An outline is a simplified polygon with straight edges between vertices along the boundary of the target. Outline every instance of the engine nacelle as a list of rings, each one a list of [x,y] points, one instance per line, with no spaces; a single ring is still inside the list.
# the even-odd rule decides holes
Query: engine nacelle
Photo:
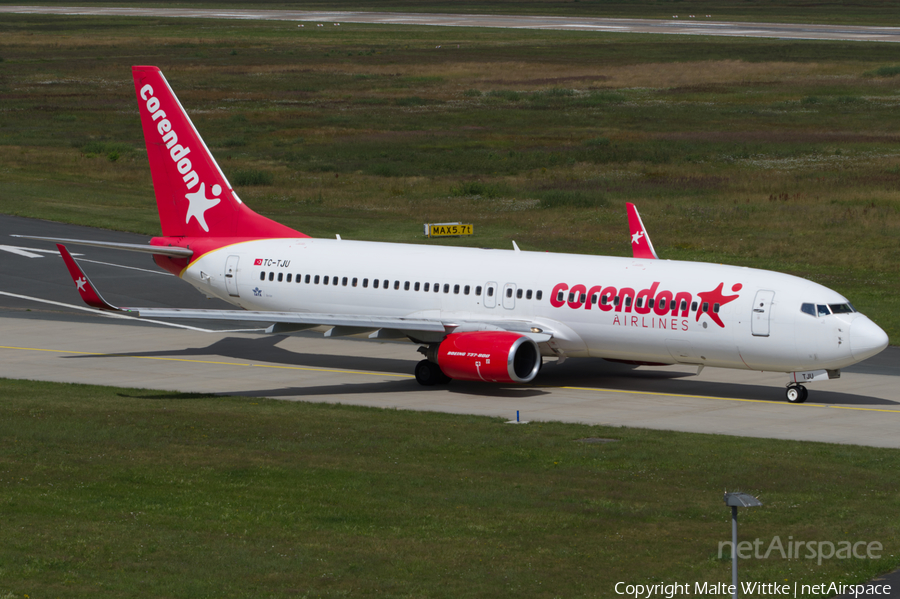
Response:
[[[529,337],[516,333],[504,331],[479,331],[449,334],[439,345],[437,353],[437,362],[442,371],[452,379],[507,383],[527,383],[534,379],[540,369],[542,360],[537,344]]]

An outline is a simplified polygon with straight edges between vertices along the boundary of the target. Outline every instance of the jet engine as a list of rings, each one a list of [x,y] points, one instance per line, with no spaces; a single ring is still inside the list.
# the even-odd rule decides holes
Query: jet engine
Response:
[[[436,358],[438,365],[445,375],[453,379],[507,383],[527,383],[534,379],[541,367],[542,359],[536,342],[527,336],[517,333],[502,331],[479,331],[449,334],[439,345]]]

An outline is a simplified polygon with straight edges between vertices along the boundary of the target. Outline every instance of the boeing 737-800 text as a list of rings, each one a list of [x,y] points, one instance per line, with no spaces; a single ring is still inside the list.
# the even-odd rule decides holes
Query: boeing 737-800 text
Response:
[[[544,358],[593,357],[644,364],[679,364],[787,373],[787,400],[801,403],[808,395],[803,383],[837,377],[840,369],[875,355],[888,345],[887,335],[840,294],[821,285],[786,274],[725,265],[659,260],[634,205],[628,205],[633,258],[518,251],[462,248],[312,238],[253,212],[238,197],[158,68],[135,65],[133,75],[162,230],[147,246],[74,240],[53,240],[147,252],[161,267],[181,277],[206,295],[223,299],[241,309],[225,311],[121,308],[106,303],[62,244],[59,248],[83,299],[93,307],[158,317],[271,322],[270,333],[285,333],[327,325],[326,337],[367,333],[373,338],[409,338],[424,355],[414,372],[421,385],[441,384],[453,379],[526,384],[538,375]]]

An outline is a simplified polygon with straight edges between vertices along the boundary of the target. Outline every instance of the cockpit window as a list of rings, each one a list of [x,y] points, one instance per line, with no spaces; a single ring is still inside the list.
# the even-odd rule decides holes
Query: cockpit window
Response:
[[[856,313],[857,311],[850,303],[824,305],[824,304],[803,303],[801,306],[801,312],[816,317],[827,316],[833,314],[841,314]]]
[[[837,314],[842,314],[853,313],[857,311],[852,305],[848,303],[842,304],[829,304],[832,313]]]

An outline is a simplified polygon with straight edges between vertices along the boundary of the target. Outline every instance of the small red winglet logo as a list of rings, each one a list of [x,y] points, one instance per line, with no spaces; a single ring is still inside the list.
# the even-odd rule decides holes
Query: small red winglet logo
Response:
[[[645,259],[657,259],[658,257],[643,224],[635,205],[631,203],[626,203],[627,208],[633,254],[634,258]]]

